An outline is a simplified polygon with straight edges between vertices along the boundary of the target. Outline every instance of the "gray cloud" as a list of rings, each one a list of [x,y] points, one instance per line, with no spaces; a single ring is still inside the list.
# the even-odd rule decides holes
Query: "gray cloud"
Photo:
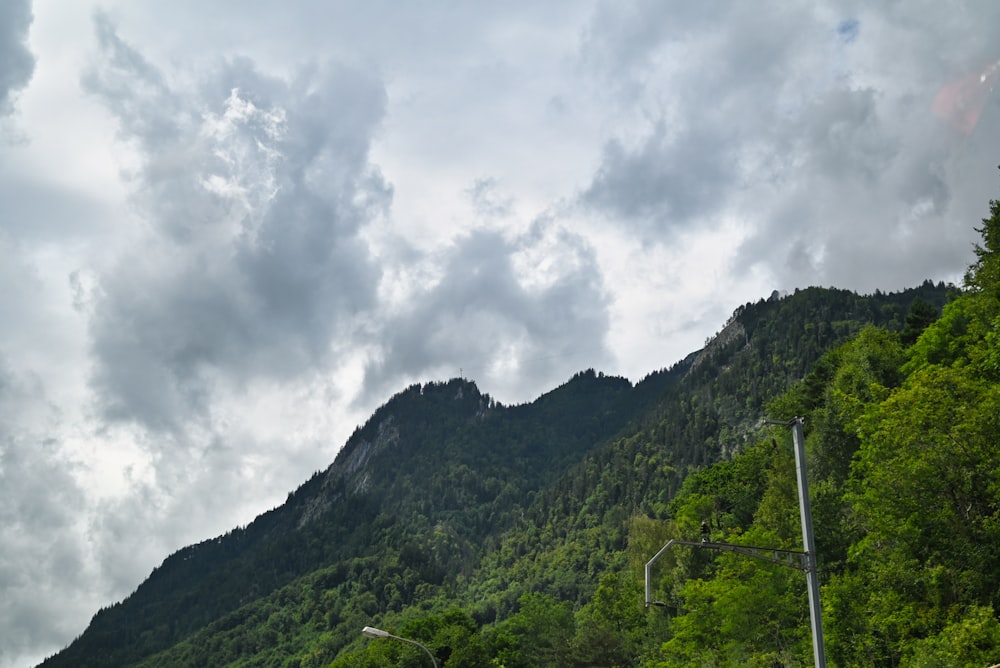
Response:
[[[0,200],[3,204],[2,232],[7,234],[12,242],[23,243],[28,246],[45,242],[80,242],[92,237],[95,230],[99,230],[106,225],[109,214],[107,206],[98,199],[86,193],[51,186],[28,175],[18,174],[0,181]]]
[[[635,2],[622,9],[602,5],[588,31],[584,56],[611,86],[622,109],[632,104],[644,111],[637,117],[650,128],[633,140],[611,136],[580,202],[605,214],[609,220],[666,243],[674,230],[717,228],[725,217],[748,221],[749,235],[734,262],[735,273],[766,266],[784,288],[816,283],[865,290],[897,288],[946,272],[966,257],[979,215],[968,209],[968,202],[987,202],[991,192],[989,161],[1000,148],[1000,135],[989,130],[998,113],[993,99],[973,137],[962,138],[930,110],[935,93],[947,81],[997,58],[1000,14],[993,2],[894,4],[881,11],[859,11],[849,6],[717,3],[658,20],[656,3]]]
[[[0,608],[0,664],[12,662],[42,646],[51,646],[62,641],[73,631],[64,615],[81,613],[76,593],[92,585],[80,556],[85,550],[83,537],[78,533],[76,511],[83,505],[84,495],[71,474],[71,467],[59,453],[59,443],[53,438],[60,420],[45,394],[39,377],[14,371],[0,354],[0,489],[0,542],[5,547],[0,552],[0,594],[5,602]],[[40,412],[54,434],[32,430],[28,416],[39,417]],[[54,606],[64,614],[52,616]]]
[[[31,0],[8,0],[0,6],[0,115],[10,113],[13,107],[13,99],[16,92],[28,84],[34,71],[35,59],[27,45],[27,38],[32,19]]]
[[[492,231],[475,231],[457,242],[434,263],[440,268],[440,279],[414,296],[398,315],[387,319],[379,338],[383,345],[383,355],[366,369],[366,389],[379,397],[430,370],[439,369],[452,376],[461,368],[485,387],[498,387],[521,397],[528,388],[564,381],[585,360],[594,363],[606,357],[604,338],[609,326],[608,299],[592,250],[584,239],[539,220],[526,234],[511,239]],[[529,263],[551,262],[550,275],[541,285],[524,284],[524,272],[517,269],[515,258],[524,253]],[[513,375],[514,387],[502,386]]]
[[[730,153],[726,137],[697,131],[682,131],[675,137],[661,121],[636,149],[630,151],[616,139],[609,140],[603,151],[600,168],[582,197],[585,204],[594,207],[619,220],[636,222],[648,232],[661,234],[675,227],[686,227],[695,217],[712,215],[725,202],[724,195],[730,191],[737,176],[736,156]]]
[[[385,94],[379,82],[352,68],[335,65],[306,69],[290,82],[260,74],[248,59],[230,61],[203,75],[195,89],[177,87],[119,37],[106,17],[96,19],[102,59],[89,70],[83,85],[115,114],[123,138],[138,147],[141,166],[134,177],[135,200],[153,236],[102,278],[91,329],[96,363],[92,383],[107,418],[136,421],[151,427],[172,429],[191,414],[207,420],[213,386],[218,378],[289,377],[325,362],[334,334],[349,332],[352,318],[372,304],[379,275],[357,233],[368,221],[386,212],[393,193],[377,169],[368,162],[369,144],[384,112]]]
[[[960,273],[970,259],[975,226],[996,194],[1000,95],[989,98],[973,132],[965,135],[931,108],[939,89],[999,58],[1000,5],[989,0],[790,1],[666,3],[657,0],[473,4],[301,2],[296,11],[235,1],[144,3],[109,0],[90,34],[66,28],[66,8],[15,1],[0,7],[0,116],[23,104],[27,144],[0,147],[0,276],[0,405],[0,665],[22,665],[70,641],[98,607],[126,595],[168,552],[250,520],[331,459],[354,424],[404,384],[464,374],[502,401],[526,401],[589,366],[636,377],[677,360],[714,331],[739,301],[811,284],[883,291]],[[107,179],[107,161],[118,159],[121,179]],[[715,253],[730,229],[741,239]]]
[[[514,200],[500,192],[498,181],[494,178],[487,177],[474,180],[473,184],[466,191],[478,215],[488,218],[502,217],[511,214]]]
[[[765,153],[782,149],[786,140],[778,131],[788,106],[798,103],[793,68],[810,66],[809,57],[796,66],[795,59],[803,59],[803,48],[822,28],[806,9],[791,7],[776,11],[736,4],[718,3],[684,9],[678,14],[655,3],[634,2],[621,12],[618,5],[601,5],[587,33],[582,57],[601,74],[601,81],[617,93],[617,103],[633,120],[625,129],[631,140],[613,136],[606,142],[597,171],[581,197],[582,202],[650,237],[668,238],[671,231],[703,226],[733,203],[731,197],[747,186],[748,174]]]

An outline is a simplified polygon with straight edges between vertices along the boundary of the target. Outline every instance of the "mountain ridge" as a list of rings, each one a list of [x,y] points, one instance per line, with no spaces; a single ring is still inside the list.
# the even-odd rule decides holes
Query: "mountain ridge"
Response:
[[[812,287],[786,297],[740,306],[718,334],[672,367],[652,372],[637,383],[587,369],[526,405],[502,406],[465,378],[411,386],[393,396],[352,434],[329,467],[293,490],[284,504],[261,515],[245,527],[183,549],[166,558],[128,598],[97,613],[86,631],[69,646],[40,665],[133,665],[164,652],[304,577],[359,560],[384,558],[395,563],[385,571],[385,589],[396,580],[395,594],[380,593],[357,609],[377,615],[414,605],[431,589],[439,591],[477,576],[489,546],[499,549],[504,533],[524,526],[527,512],[539,524],[552,514],[538,500],[575,497],[583,505],[601,483],[601,466],[612,467],[612,459],[628,460],[640,472],[609,492],[591,510],[606,513],[618,506],[653,517],[666,517],[666,506],[687,473],[738,450],[749,425],[757,419],[764,401],[803,377],[821,353],[871,323],[901,330],[911,304],[918,296],[940,307],[947,298],[947,286],[928,283],[900,293],[869,295]],[[511,602],[479,615],[482,623],[495,623],[515,605]],[[591,575],[564,591],[586,597],[596,585]],[[350,628],[350,616],[326,621],[334,630]],[[641,464],[663,456],[666,463],[641,474]],[[339,640],[324,650],[331,660],[345,645]],[[653,502],[648,491],[650,484],[664,488]],[[643,433],[642,447],[621,445]],[[607,464],[587,464],[595,457]]]

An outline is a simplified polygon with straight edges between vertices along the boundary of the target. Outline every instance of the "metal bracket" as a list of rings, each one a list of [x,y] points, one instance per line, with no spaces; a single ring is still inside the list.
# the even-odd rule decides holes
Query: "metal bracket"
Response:
[[[664,602],[652,600],[651,568],[654,563],[670,548],[676,545],[680,545],[726,552],[732,552],[756,558],[799,570],[808,573],[815,569],[815,559],[808,553],[799,551],[711,542],[707,541],[688,541],[672,539],[665,544],[645,565],[645,580],[646,590],[645,605],[666,606]]]

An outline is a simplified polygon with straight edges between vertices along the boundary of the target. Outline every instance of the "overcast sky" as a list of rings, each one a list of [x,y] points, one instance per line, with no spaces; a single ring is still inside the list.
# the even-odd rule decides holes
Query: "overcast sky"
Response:
[[[83,631],[94,611],[129,594],[171,551],[247,523],[332,460],[348,435],[380,404],[409,384],[464,375],[504,404],[529,401],[588,367],[637,380],[701,347],[739,304],[811,285],[889,292],[932,280],[957,281],[971,260],[975,229],[1000,191],[1000,90],[996,92],[1000,7],[994,0],[800,1],[330,2],[0,0],[0,608],[0,667],[26,665],[58,650]]]

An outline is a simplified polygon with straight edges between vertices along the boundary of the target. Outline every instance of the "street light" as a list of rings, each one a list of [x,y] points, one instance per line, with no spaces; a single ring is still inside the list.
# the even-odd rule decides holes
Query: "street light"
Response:
[[[822,624],[817,562],[810,505],[803,432],[803,418],[797,417],[787,421],[765,421],[766,424],[792,427],[797,474],[798,492],[803,535],[804,552],[709,542],[706,524],[702,525],[702,538],[700,542],[671,539],[645,565],[645,605],[667,606],[666,604],[652,599],[652,589],[651,570],[654,563],[674,545],[684,545],[704,549],[734,552],[803,570],[807,574],[807,579],[815,668],[826,668],[826,662]],[[992,668],[1000,668],[999,664]]]
[[[438,668],[436,661],[433,655],[427,647],[416,641],[391,634],[383,630],[369,626],[365,626],[362,630],[363,635],[370,638],[382,638],[380,639],[390,638],[402,641],[419,647],[425,651],[432,661],[434,668]]]

